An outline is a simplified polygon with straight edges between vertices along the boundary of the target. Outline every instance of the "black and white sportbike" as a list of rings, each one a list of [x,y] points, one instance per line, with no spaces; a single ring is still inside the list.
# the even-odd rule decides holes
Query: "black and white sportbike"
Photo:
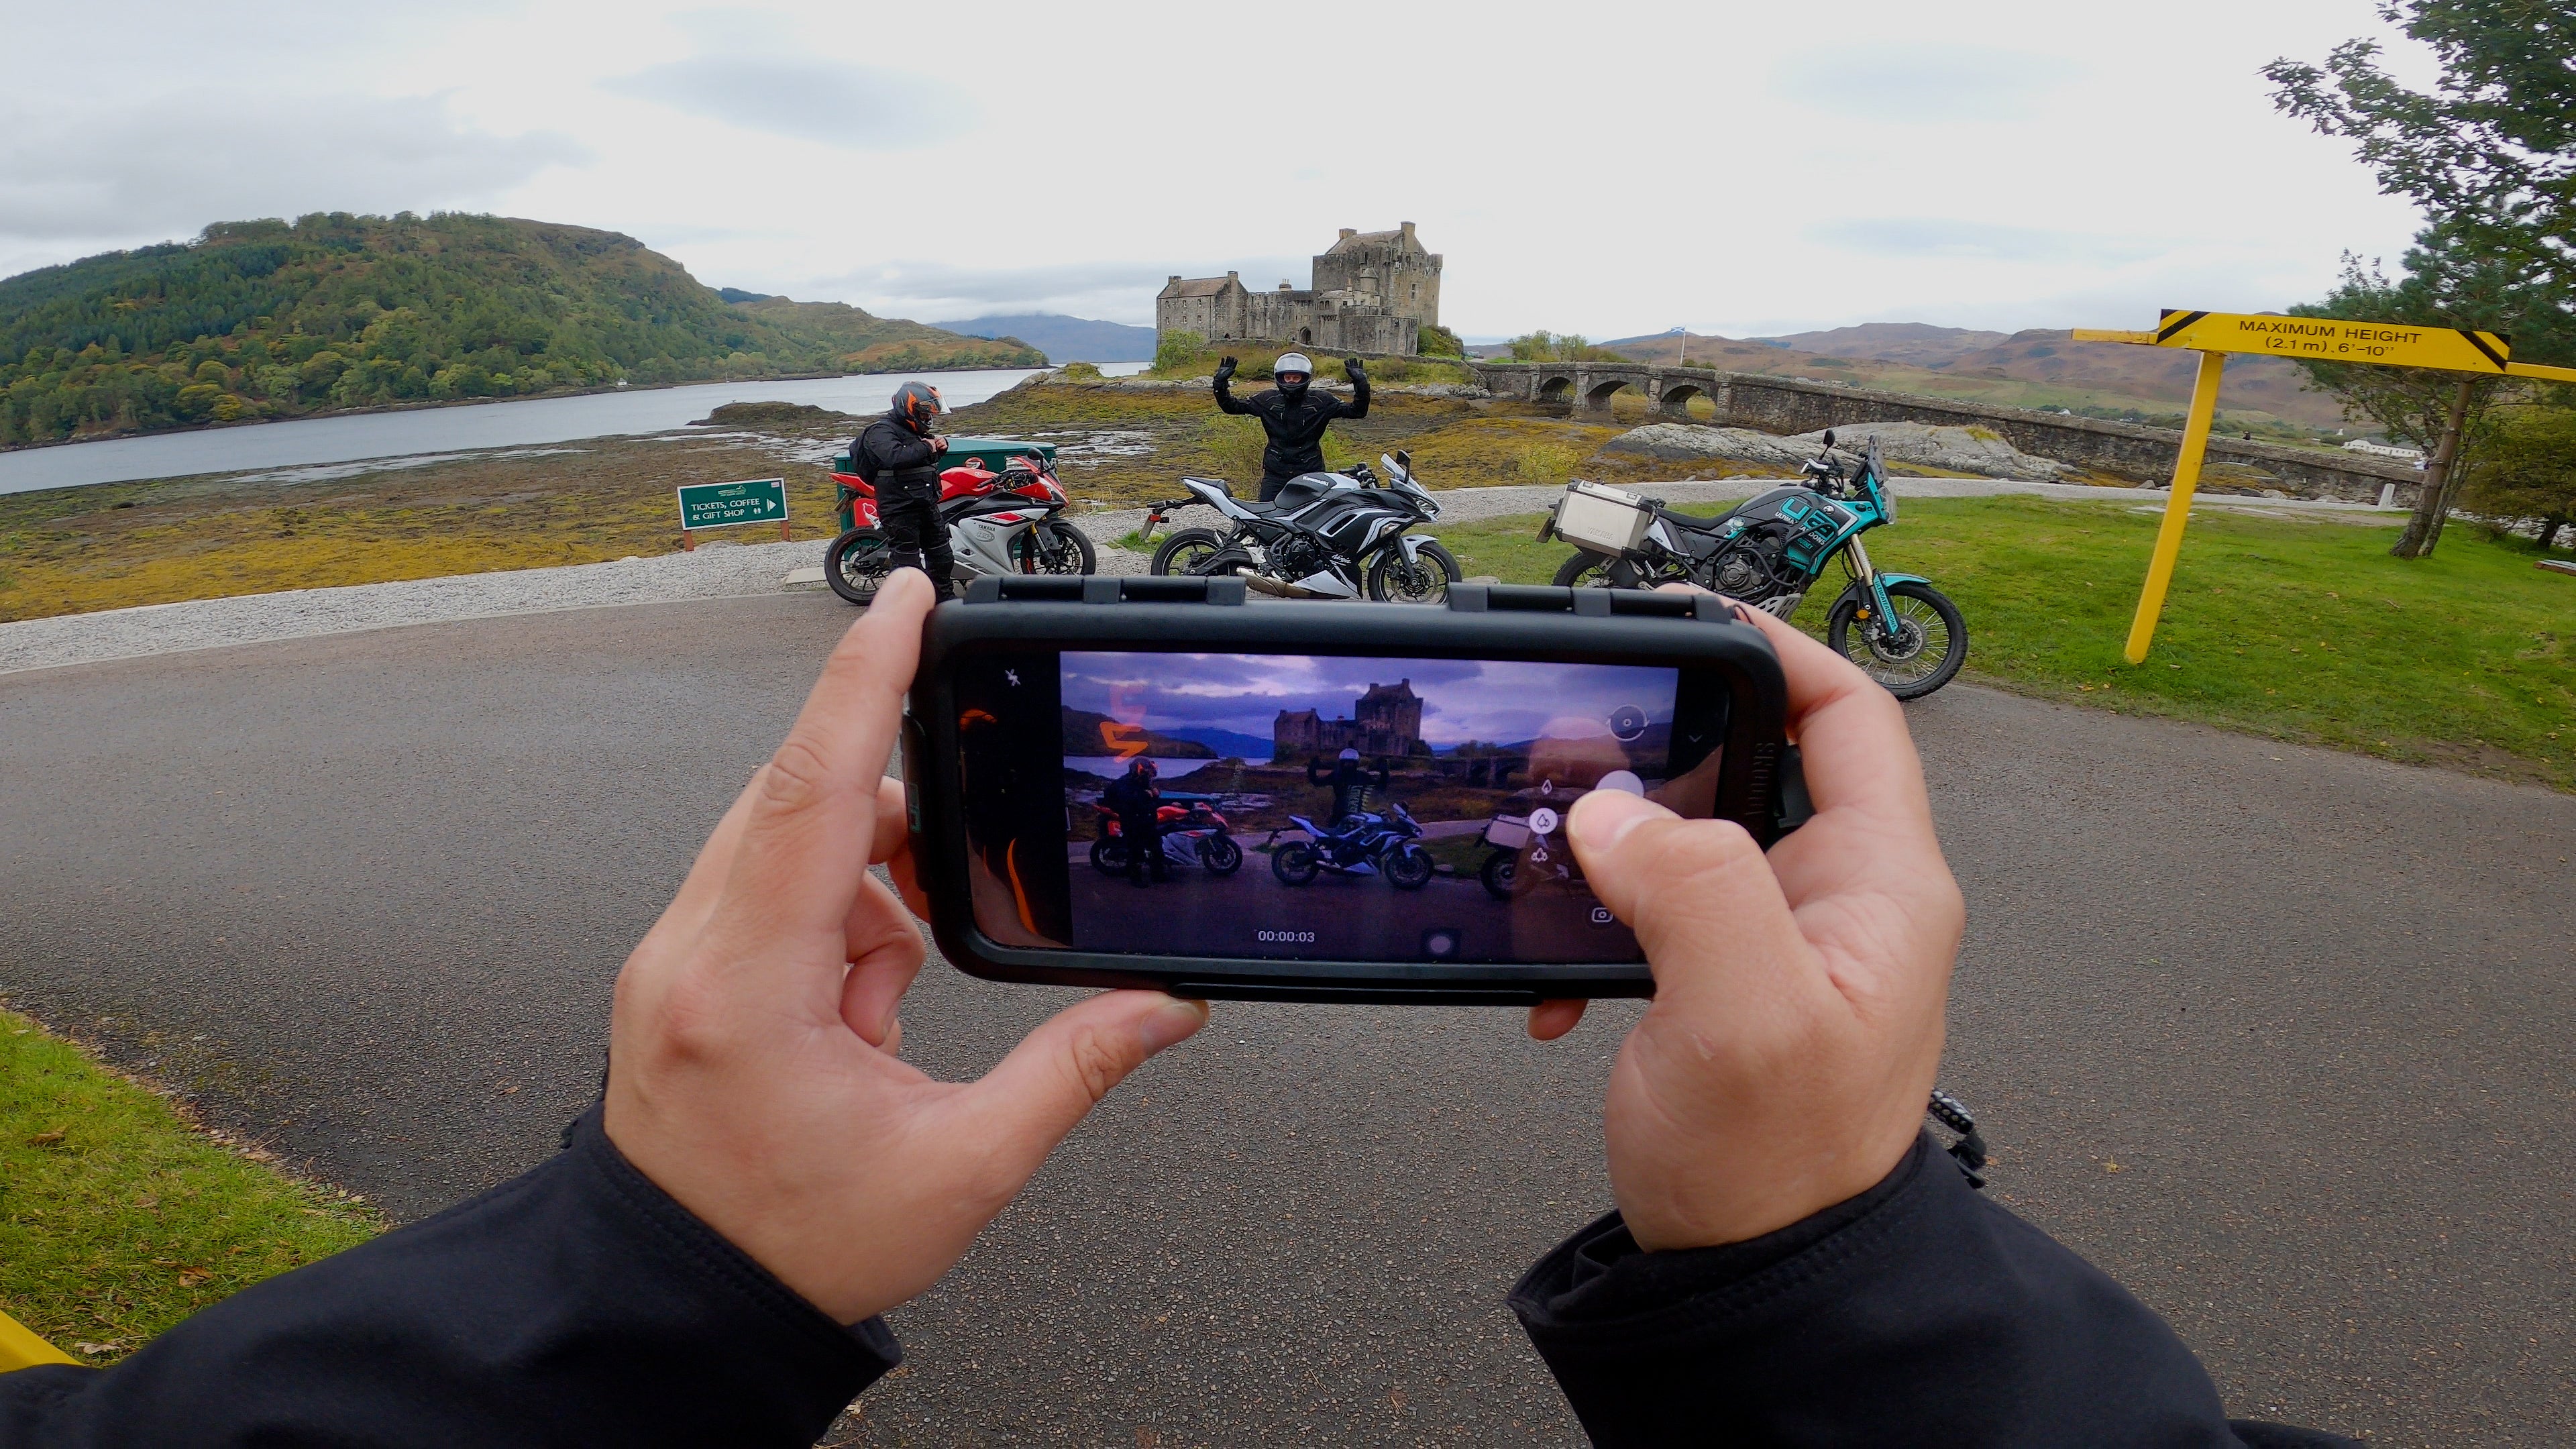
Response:
[[[1174,532],[1156,551],[1150,569],[1155,575],[1242,575],[1248,587],[1282,597],[1356,599],[1363,595],[1381,602],[1442,604],[1449,585],[1463,580],[1458,563],[1436,539],[1408,531],[1439,516],[1441,509],[1411,473],[1409,453],[1379,459],[1386,471],[1383,481],[1363,463],[1344,473],[1309,473],[1286,482],[1273,504],[1238,500],[1223,480],[1184,477],[1188,496],[1152,505],[1146,525],[1148,535],[1175,509],[1202,504],[1227,518],[1230,529],[1187,528]]]

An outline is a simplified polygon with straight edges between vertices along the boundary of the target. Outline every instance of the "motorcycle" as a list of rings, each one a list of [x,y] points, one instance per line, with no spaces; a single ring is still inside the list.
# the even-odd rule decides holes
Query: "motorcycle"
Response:
[[[1662,500],[1577,481],[1550,511],[1537,539],[1562,538],[1582,550],[1562,564],[1553,581],[1559,586],[1639,589],[1677,580],[1713,590],[1787,620],[1814,586],[1830,558],[1840,557],[1849,581],[1827,614],[1827,642],[1901,699],[1923,698],[1954,678],[1966,658],[1969,637],[1959,608],[1922,577],[1874,568],[1858,535],[1897,520],[1897,503],[1887,488],[1878,442],[1872,437],[1855,471],[1847,473],[1828,431],[1820,455],[1801,466],[1802,482],[1765,490],[1713,519],[1668,510]]]
[[[1281,597],[1355,599],[1365,594],[1376,602],[1444,603],[1448,586],[1464,579],[1456,560],[1436,539],[1408,531],[1441,515],[1440,507],[1412,474],[1410,454],[1382,455],[1384,482],[1363,463],[1344,473],[1309,473],[1288,481],[1273,503],[1238,501],[1222,479],[1182,478],[1188,496],[1151,505],[1144,530],[1150,535],[1171,511],[1196,504],[1212,508],[1230,522],[1228,532],[1193,527],[1175,532],[1156,550],[1151,573],[1202,576],[1240,574],[1250,588]]]
[[[1214,796],[1165,794],[1157,813],[1161,850],[1168,861],[1183,866],[1199,865],[1213,876],[1228,876],[1243,864],[1243,850],[1230,834],[1227,820],[1213,808]],[[1116,812],[1095,801],[1100,832],[1088,852],[1091,865],[1104,874],[1114,876],[1126,874],[1131,858]]]
[[[1096,552],[1088,536],[1061,517],[1068,498],[1042,457],[1014,456],[997,473],[975,458],[943,470],[937,512],[948,533],[958,581],[981,575],[1035,574],[1088,575],[1097,571]],[[894,567],[892,542],[880,525],[874,488],[853,474],[833,475],[849,501],[853,525],[827,548],[823,574],[835,593],[852,604],[867,605]]]
[[[1281,830],[1271,832],[1271,866],[1274,874],[1285,886],[1309,885],[1323,869],[1356,876],[1382,872],[1391,884],[1401,890],[1417,890],[1428,884],[1436,870],[1433,858],[1418,841],[1424,831],[1402,803],[1392,803],[1386,815],[1366,813],[1351,817],[1337,829],[1323,828],[1304,816],[1290,815],[1293,826],[1309,835],[1310,840],[1276,843]]]

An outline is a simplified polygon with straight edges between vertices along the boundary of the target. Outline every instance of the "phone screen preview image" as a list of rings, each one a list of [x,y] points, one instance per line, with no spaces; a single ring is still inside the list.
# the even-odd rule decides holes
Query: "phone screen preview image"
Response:
[[[1689,687],[1684,671],[1667,666],[1468,659],[1073,651],[976,660],[959,673],[960,747],[977,926],[997,943],[1129,955],[1456,963],[1625,963],[1642,959],[1635,938],[1591,893],[1564,832],[1567,812],[1591,790],[1625,790],[1704,817],[1714,802],[1724,692]]]

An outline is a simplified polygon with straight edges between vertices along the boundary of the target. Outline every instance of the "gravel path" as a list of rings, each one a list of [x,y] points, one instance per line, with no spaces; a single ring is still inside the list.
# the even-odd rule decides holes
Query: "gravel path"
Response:
[[[694,551],[589,564],[201,600],[0,624],[0,674],[187,650],[472,618],[619,604],[745,596],[795,588],[820,588],[821,544],[811,541],[761,544],[709,543]],[[1977,479],[1893,479],[1898,497],[1955,497],[2012,494],[2094,501],[2134,496],[2142,506],[2161,506],[2162,492]],[[1562,490],[1552,486],[1510,486],[1442,491],[1443,522],[1458,523],[1540,511]],[[1144,509],[1086,513],[1075,520],[1097,544],[1103,574],[1142,574],[1149,560],[1109,542],[1142,526]],[[1739,500],[1771,479],[1645,485],[1673,505],[1689,507]],[[2403,518],[2404,512],[2343,503],[2204,496],[2201,506]],[[1193,507],[1173,516],[1177,527],[1216,523],[1214,511]]]

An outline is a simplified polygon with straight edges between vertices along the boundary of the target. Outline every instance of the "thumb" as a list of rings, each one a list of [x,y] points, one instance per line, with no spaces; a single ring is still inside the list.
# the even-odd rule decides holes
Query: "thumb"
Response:
[[[1107,1093],[1152,1055],[1193,1035],[1208,1020],[1208,1004],[1141,990],[1119,990],[1096,995],[1050,1018],[969,1089],[968,1098],[990,1140],[1015,1161],[1023,1181]]]
[[[1680,1004],[1698,995],[1725,993],[1751,978],[1774,978],[1784,965],[1811,960],[1811,953],[1767,860],[1747,832],[1731,821],[1683,819],[1659,804],[1618,791],[1593,791],[1578,801],[1568,817],[1567,831],[1591,889],[1638,936],[1656,980],[1658,998]]]

